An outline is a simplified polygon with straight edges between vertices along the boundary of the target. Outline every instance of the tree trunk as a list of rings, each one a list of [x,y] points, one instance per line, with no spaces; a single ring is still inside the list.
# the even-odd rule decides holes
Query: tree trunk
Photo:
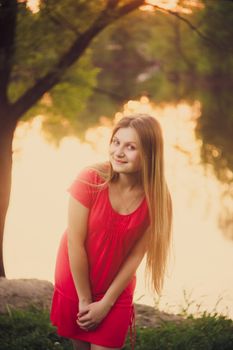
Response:
[[[5,277],[5,271],[3,261],[3,240],[5,221],[7,211],[9,203],[11,186],[12,159],[12,145],[13,137],[16,126],[16,122],[12,119],[5,116],[5,111],[0,110],[0,277]]]

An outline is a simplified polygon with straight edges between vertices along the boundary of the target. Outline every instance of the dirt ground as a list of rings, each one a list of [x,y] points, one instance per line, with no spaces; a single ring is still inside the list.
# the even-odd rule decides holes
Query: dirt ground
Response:
[[[53,283],[44,280],[32,279],[7,279],[0,277],[0,313],[7,313],[9,308],[26,309],[29,305],[33,305],[37,307],[48,309],[50,308],[53,290]],[[140,327],[154,327],[159,326],[162,322],[167,321],[171,321],[180,322],[184,320],[181,316],[170,314],[157,310],[152,307],[141,304],[135,304],[136,312],[136,325]]]

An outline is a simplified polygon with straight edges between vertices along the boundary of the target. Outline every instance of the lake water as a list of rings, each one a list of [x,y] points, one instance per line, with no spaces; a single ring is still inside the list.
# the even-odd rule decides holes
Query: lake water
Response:
[[[145,97],[138,101],[129,101],[124,107],[125,114],[132,111],[149,112],[158,118],[162,126],[165,140],[165,156],[167,180],[172,194],[174,209],[174,225],[172,253],[162,295],[159,299],[146,289],[143,281],[144,261],[137,272],[138,280],[134,301],[155,306],[171,312],[177,312],[186,307],[192,312],[207,310],[211,312],[215,310],[233,317],[233,280],[232,276],[233,258],[233,242],[228,237],[227,227],[219,227],[220,217],[224,214],[223,195],[225,188],[215,177],[210,166],[203,166],[200,156],[201,142],[196,140],[195,135],[196,122],[201,113],[201,107],[198,101],[191,106],[184,102],[176,105],[153,106]],[[67,204],[68,197],[66,189],[79,170],[89,164],[106,160],[107,156],[108,142],[111,131],[110,122],[102,116],[99,127],[87,130],[84,143],[74,138],[65,138],[58,149],[44,141],[41,130],[42,117],[37,116],[32,123],[21,123],[17,129],[14,142],[13,180],[11,198],[6,224],[4,246],[5,267],[8,278],[38,278],[52,281],[56,254],[60,238],[66,226]],[[116,118],[121,117],[118,112]]]

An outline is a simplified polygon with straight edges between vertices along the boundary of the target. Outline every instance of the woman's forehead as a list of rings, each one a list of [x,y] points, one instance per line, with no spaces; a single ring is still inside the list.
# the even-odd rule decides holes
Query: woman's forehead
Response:
[[[115,137],[122,141],[127,142],[132,142],[137,143],[138,141],[138,137],[137,133],[134,129],[130,127],[125,127],[127,128],[122,128],[118,129],[114,135],[114,137]]]

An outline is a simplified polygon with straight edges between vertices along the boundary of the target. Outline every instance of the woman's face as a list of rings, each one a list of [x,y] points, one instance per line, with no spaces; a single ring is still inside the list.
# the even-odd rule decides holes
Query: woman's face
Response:
[[[141,158],[139,150],[139,143],[137,134],[135,130],[129,126],[125,128],[120,128],[114,135],[111,142],[109,150],[110,157],[110,161],[112,165],[114,171],[120,173],[132,173],[137,172],[141,170]]]

